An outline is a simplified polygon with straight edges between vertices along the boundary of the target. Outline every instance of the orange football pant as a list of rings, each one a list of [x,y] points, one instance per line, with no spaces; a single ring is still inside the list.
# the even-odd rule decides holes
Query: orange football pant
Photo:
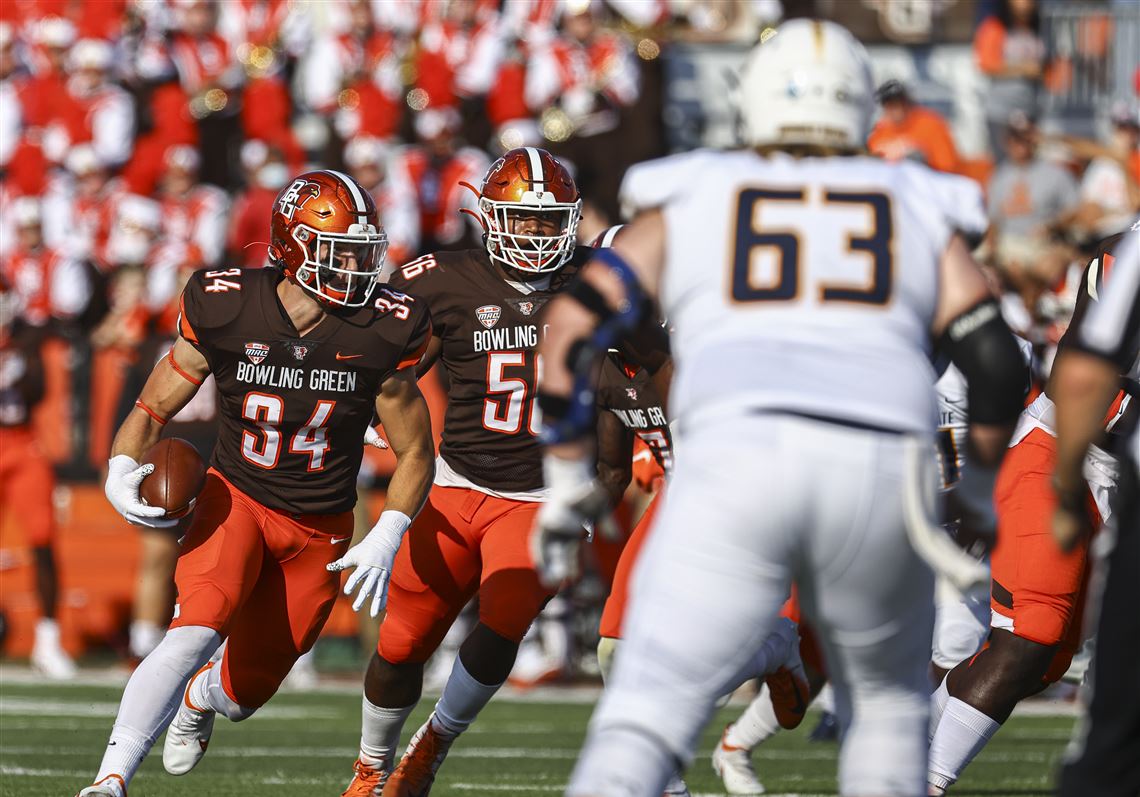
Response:
[[[995,616],[994,627],[1003,627],[1020,637],[1047,646],[1060,646],[1044,680],[1048,683],[1055,682],[1064,674],[1081,643],[1081,623],[1089,576],[1088,540],[1084,539],[1068,554],[1060,550],[1052,536],[1052,519],[1056,502],[1051,483],[1056,457],[1056,440],[1043,430],[1035,429],[1006,453],[995,487],[995,501],[998,524],[997,543],[991,555],[991,608]],[[1086,497],[1091,528],[1098,529],[1102,520],[1090,492]]]
[[[23,529],[29,546],[35,548],[49,546],[54,538],[54,513],[52,497],[55,483],[53,470],[40,448],[33,430],[28,426],[0,427],[0,513],[12,512]]]
[[[178,597],[171,627],[202,626],[214,629],[228,640],[221,665],[222,684],[229,697],[244,708],[258,708],[273,696],[297,659],[313,646],[333,607],[340,583],[340,574],[327,571],[326,566],[343,554],[353,533],[352,512],[328,515],[295,515],[266,508],[228,482],[217,470],[210,469],[184,538],[175,573]]]
[[[422,663],[431,656],[465,604],[478,592],[480,622],[504,638],[519,642],[534,619],[555,592],[540,585],[527,544],[541,503],[504,499],[466,488],[433,486],[428,501],[411,526],[396,557],[389,589],[387,612],[379,628],[378,654],[391,664]]]
[[[643,515],[621,554],[610,593],[604,606],[599,626],[599,636],[617,639],[623,638],[622,629],[629,598],[629,582],[639,554],[649,536],[664,491],[660,489]],[[790,619],[800,625],[801,642],[800,646],[801,658],[819,672],[826,672],[821,649],[812,629],[801,622],[796,586],[792,585],[791,595],[780,611],[780,616]]]

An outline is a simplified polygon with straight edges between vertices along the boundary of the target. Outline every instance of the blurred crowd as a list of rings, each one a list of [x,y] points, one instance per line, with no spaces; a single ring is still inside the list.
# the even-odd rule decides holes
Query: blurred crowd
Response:
[[[0,14],[0,345],[17,318],[40,376],[35,441],[64,477],[93,480],[107,459],[113,430],[174,334],[181,286],[196,268],[262,267],[266,262],[269,210],[291,175],[311,165],[344,170],[373,193],[390,239],[389,262],[393,267],[430,250],[477,245],[481,229],[460,209],[473,207],[481,177],[495,157],[514,146],[542,145],[571,165],[583,195],[582,241],[620,219],[617,192],[627,165],[665,153],[663,50],[676,40],[751,42],[783,15],[816,11],[812,3],[772,0],[190,0],[6,0]],[[877,93],[882,112],[867,149],[887,159],[913,159],[978,180],[985,187],[993,229],[980,245],[1016,331],[1036,344],[1044,367],[1069,320],[1082,265],[1098,239],[1125,227],[1140,209],[1140,113],[1134,96],[1113,106],[1099,139],[1066,137],[1042,118],[1042,93],[1064,89],[1068,67],[1045,46],[1035,0],[980,1],[974,61],[987,86],[980,99],[991,150],[982,157],[963,158],[946,119],[917,101],[906,83],[888,79]],[[180,435],[212,448],[214,397],[207,389],[176,419]],[[158,593],[139,602],[156,606],[148,634],[160,636],[170,597]],[[167,547],[143,557],[143,567],[154,566],[158,591],[173,554]],[[1090,28],[1081,52],[1105,54],[1111,35]],[[16,371],[0,366],[0,416]],[[5,428],[32,422],[22,417],[0,420]],[[572,611],[551,627],[569,628]]]

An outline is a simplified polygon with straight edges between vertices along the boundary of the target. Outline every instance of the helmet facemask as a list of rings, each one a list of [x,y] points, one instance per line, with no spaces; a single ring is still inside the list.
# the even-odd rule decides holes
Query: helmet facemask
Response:
[[[334,233],[317,230],[303,224],[294,227],[291,234],[304,253],[304,263],[296,268],[296,282],[324,303],[350,308],[363,307],[368,301],[379,279],[388,246],[388,240],[385,232],[371,224],[352,224],[346,233]]]
[[[581,199],[571,202],[558,202],[550,192],[528,192],[523,195],[521,202],[502,202],[480,197],[479,204],[486,230],[486,249],[492,259],[512,269],[530,273],[548,273],[560,269],[572,256],[576,243],[577,229],[581,214]],[[536,232],[515,232],[520,226],[532,228]],[[544,234],[543,226],[549,228],[549,234]],[[532,218],[538,221],[528,224]]]

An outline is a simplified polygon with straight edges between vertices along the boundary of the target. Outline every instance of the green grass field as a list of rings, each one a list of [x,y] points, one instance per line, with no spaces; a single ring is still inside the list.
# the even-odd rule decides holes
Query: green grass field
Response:
[[[208,756],[193,773],[178,779],[164,774],[161,764],[161,741],[131,786],[131,797],[337,797],[348,780],[358,741],[359,697],[348,691],[280,694],[257,716],[237,726],[220,719]],[[91,778],[98,764],[121,690],[115,686],[49,686],[0,680],[0,793],[6,797],[70,797]],[[477,723],[454,747],[433,789],[433,797],[509,794],[521,797],[560,795],[575,759],[592,708],[591,704],[509,699],[493,701]],[[954,791],[954,796],[1049,795],[1055,769],[1073,721],[1067,716],[1016,716],[1001,731]],[[836,745],[811,743],[805,738],[815,718],[810,716],[801,729],[774,738],[756,752],[755,761],[770,794],[834,795]],[[741,705],[723,709],[703,737],[700,754],[687,778],[695,794],[722,794],[722,788],[707,760],[720,728],[742,710]],[[432,701],[425,699],[408,724],[405,740],[429,712]]]

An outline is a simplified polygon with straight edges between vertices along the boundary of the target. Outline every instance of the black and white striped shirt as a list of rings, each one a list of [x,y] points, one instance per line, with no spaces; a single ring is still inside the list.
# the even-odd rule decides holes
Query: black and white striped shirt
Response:
[[[1135,378],[1140,371],[1140,220],[1123,237],[1116,248],[1112,272],[1098,301],[1089,310],[1078,331],[1077,348],[1110,361],[1119,367],[1121,373]],[[1133,430],[1123,453],[1127,453],[1136,464],[1140,466],[1140,427]],[[1140,401],[1140,396],[1134,396],[1133,401]]]

